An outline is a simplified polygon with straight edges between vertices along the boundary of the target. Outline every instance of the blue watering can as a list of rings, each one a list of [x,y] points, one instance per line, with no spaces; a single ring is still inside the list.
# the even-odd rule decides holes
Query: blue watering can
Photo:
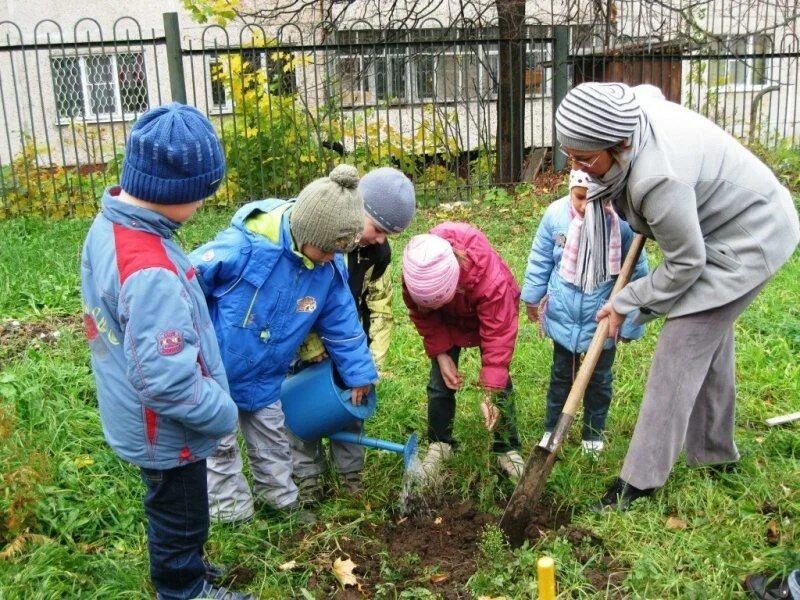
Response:
[[[403,455],[406,470],[417,451],[417,435],[412,434],[404,445],[366,436],[361,433],[341,431],[356,420],[365,420],[374,414],[377,404],[377,397],[374,387],[358,407],[351,403],[351,390],[346,388],[336,372],[330,358],[309,366],[286,378],[281,387],[281,400],[287,428],[296,436],[307,441],[327,437],[334,440],[387,450]]]

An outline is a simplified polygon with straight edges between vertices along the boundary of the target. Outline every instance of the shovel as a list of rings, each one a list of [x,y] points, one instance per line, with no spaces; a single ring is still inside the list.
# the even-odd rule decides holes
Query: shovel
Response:
[[[577,407],[583,396],[605,342],[608,336],[609,322],[606,316],[598,325],[594,335],[573,383],[561,414],[546,446],[536,446],[527,461],[525,467],[500,521],[500,527],[506,535],[511,545],[517,547],[525,540],[525,530],[530,521],[538,499],[551,472],[559,450],[573,420]],[[644,245],[645,239],[643,235],[637,233],[630,247],[611,293],[612,297],[622,289],[628,282]]]

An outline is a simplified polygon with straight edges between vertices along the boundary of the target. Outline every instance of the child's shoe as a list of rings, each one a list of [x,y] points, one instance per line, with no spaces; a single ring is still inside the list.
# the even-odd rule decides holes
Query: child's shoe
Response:
[[[592,458],[598,458],[600,454],[604,448],[604,442],[601,440],[583,440],[581,449],[583,454]]]
[[[298,490],[298,502],[304,507],[310,507],[315,505],[322,501],[324,496],[322,485],[318,475],[311,476],[300,478],[296,483]]]
[[[341,474],[340,478],[343,485],[347,490],[349,494],[356,496],[363,494],[364,491],[361,474],[360,472],[350,472]]]
[[[450,457],[452,453],[452,445],[442,442],[434,442],[429,445],[427,453],[421,464],[421,468],[420,483],[424,486],[441,484],[441,475],[442,463]]]
[[[521,476],[524,470],[525,462],[517,450],[511,450],[498,456],[498,463],[500,467],[509,477],[512,481],[516,482]]]
[[[224,587],[217,587],[210,584],[206,583],[200,595],[194,598],[193,600],[257,600],[255,595],[247,593],[234,591]]]
[[[284,507],[278,509],[278,512],[290,518],[295,519],[300,523],[304,525],[314,525],[316,522],[316,517],[313,512],[304,508],[304,507],[299,500],[297,500]]]

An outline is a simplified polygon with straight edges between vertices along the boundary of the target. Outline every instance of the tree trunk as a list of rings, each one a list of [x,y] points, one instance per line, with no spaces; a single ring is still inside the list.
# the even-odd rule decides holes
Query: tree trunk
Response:
[[[526,38],[525,33],[525,0],[497,0],[496,4],[499,24],[499,81],[497,103],[497,123],[495,184],[507,184],[517,181],[521,172],[524,148],[524,82]]]

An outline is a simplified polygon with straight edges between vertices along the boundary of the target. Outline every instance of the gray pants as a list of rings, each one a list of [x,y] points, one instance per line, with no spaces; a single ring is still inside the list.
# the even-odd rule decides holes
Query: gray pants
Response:
[[[289,433],[293,454],[294,475],[299,479],[320,475],[325,470],[325,456],[321,440],[305,441]],[[330,444],[333,463],[340,474],[362,471],[364,460],[364,446],[356,444],[347,443],[331,440]],[[361,421],[355,421],[344,431],[360,433],[363,425]]]
[[[274,508],[284,508],[297,500],[298,491],[292,479],[292,454],[280,401],[253,413],[239,411],[239,425],[245,441],[254,485],[255,501],[267,504]],[[232,522],[252,517],[254,510],[254,499],[243,472],[241,456],[235,433],[224,438],[213,455],[207,459],[207,472],[209,509],[212,519],[225,522]]]
[[[650,369],[646,390],[636,425],[621,473],[621,478],[635,487],[645,489],[663,486],[682,449],[686,450],[688,465],[695,466],[738,461],[739,454],[734,441],[735,381],[734,322],[762,289],[762,284],[741,297],[723,306],[703,312],[666,320],[660,335]]]

